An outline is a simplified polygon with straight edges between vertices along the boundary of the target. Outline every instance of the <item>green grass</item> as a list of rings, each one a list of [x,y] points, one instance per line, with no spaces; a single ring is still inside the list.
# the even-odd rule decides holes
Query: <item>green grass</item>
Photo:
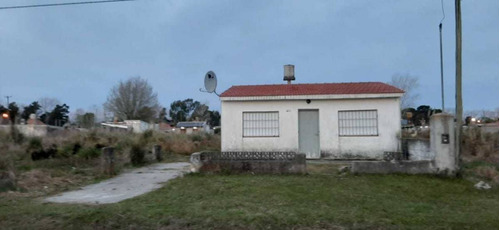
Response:
[[[338,228],[363,229],[498,229],[498,187],[485,191],[480,191],[473,188],[473,183],[462,179],[452,179],[427,176],[391,175],[351,175],[341,176],[334,173],[324,174],[329,171],[322,167],[321,174],[303,175],[206,175],[192,174],[169,182],[167,186],[153,192],[115,204],[94,206],[82,205],[44,204],[32,198],[12,198],[0,196],[0,227],[5,228],[36,229],[92,229],[96,228],[161,229],[288,229],[292,228],[315,229],[334,229]]]

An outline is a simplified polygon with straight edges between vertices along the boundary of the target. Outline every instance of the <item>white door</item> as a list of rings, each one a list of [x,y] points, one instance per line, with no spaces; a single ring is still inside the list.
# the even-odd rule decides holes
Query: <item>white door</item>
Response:
[[[319,114],[318,110],[299,110],[299,142],[299,153],[306,153],[306,158],[311,159],[316,159],[320,158],[320,147],[319,124]]]

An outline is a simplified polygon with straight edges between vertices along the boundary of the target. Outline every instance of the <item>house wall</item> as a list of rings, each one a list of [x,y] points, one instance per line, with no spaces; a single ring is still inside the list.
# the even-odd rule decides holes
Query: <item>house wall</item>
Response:
[[[399,147],[398,137],[400,130],[400,103],[399,98],[381,98],[379,99],[343,99],[313,100],[308,105],[305,100],[252,101],[228,101],[222,100],[221,107],[222,113],[221,122],[222,126],[221,133],[222,151],[298,151],[298,109],[319,109],[320,145],[322,158],[353,159],[382,158],[384,151],[398,151]],[[370,110],[376,108],[378,116],[378,136],[370,136],[340,137],[338,133],[338,110]],[[279,111],[279,137],[242,137],[242,112],[249,111]]]

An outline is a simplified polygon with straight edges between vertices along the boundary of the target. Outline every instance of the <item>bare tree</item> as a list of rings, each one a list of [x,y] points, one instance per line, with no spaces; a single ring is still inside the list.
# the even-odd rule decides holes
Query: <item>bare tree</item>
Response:
[[[105,119],[105,112],[101,104],[100,106],[98,105],[93,104],[88,108],[88,112],[89,111],[95,114],[95,121],[97,122],[106,120]]]
[[[155,119],[159,109],[157,94],[153,92],[153,89],[146,80],[139,77],[133,77],[124,82],[120,80],[119,84],[112,88],[107,99],[107,102],[103,105],[107,110],[112,112],[120,119],[138,120],[151,121]]]
[[[401,75],[403,74],[395,74],[394,76],[393,74],[391,81],[388,83],[405,91],[404,95],[401,98],[401,107],[402,109],[414,107],[416,99],[420,96],[419,95],[416,91],[419,86],[419,82],[417,77],[410,76],[409,74]]]
[[[47,97],[43,97],[39,99],[38,102],[41,107],[41,109],[43,112],[44,113],[50,112],[54,109],[56,105],[61,104],[61,103],[58,99],[54,98]]]
[[[83,108],[79,108],[77,109],[73,112],[70,113],[70,120],[73,122],[77,122],[78,117],[83,115],[84,113],[85,115],[85,110],[81,109]]]

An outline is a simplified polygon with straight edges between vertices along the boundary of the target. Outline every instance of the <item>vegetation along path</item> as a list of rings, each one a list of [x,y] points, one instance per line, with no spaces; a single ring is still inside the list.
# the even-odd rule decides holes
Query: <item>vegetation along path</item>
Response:
[[[67,192],[44,199],[48,202],[67,203],[80,203],[95,204],[114,203],[146,193],[162,187],[162,183],[180,176],[189,170],[189,163],[180,162],[176,163],[160,163],[147,166],[124,173],[114,178],[95,184],[83,187],[81,190]]]

